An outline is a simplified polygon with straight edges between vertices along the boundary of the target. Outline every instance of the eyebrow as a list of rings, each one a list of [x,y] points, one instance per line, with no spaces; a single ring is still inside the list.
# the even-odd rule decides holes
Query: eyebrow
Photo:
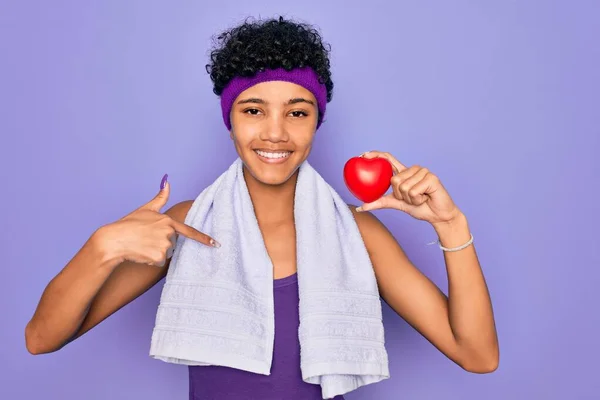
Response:
[[[264,100],[259,98],[246,98],[248,99],[243,99],[237,102],[237,104],[246,104],[250,103],[261,104],[266,104],[268,103]],[[289,100],[287,104],[290,105],[301,103],[306,103],[310,104],[314,106],[316,104],[311,100],[299,97],[296,98],[293,98]]]
[[[303,98],[293,98],[288,101],[289,106],[290,105],[304,102],[310,104],[314,106],[316,104],[311,100]]]
[[[237,102],[237,104],[245,104],[252,103],[265,104],[267,103],[263,100],[259,98],[247,98],[249,99],[244,99]]]

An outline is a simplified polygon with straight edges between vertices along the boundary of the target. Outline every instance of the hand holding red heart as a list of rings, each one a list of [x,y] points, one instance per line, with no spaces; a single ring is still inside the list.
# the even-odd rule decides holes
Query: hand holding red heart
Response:
[[[381,158],[385,159],[391,164],[394,174],[386,185],[384,190],[379,192],[375,198],[363,195],[356,196],[365,202],[357,211],[369,211],[386,208],[397,209],[403,211],[417,219],[426,221],[432,224],[437,224],[451,222],[461,215],[461,212],[455,204],[437,176],[431,173],[427,168],[416,165],[410,167],[406,167],[390,154],[385,152],[371,151],[359,156],[367,161]],[[344,174],[347,184],[353,181],[347,177],[354,175],[345,169]],[[391,183],[393,192],[389,194],[383,195]],[[348,185],[352,192],[357,195],[356,184],[354,190]],[[384,172],[384,168],[379,168]]]

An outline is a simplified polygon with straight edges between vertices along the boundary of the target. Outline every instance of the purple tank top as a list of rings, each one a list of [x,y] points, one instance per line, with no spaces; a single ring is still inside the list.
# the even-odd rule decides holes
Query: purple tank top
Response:
[[[302,379],[300,365],[300,345],[298,336],[299,318],[299,295],[297,281],[297,273],[284,278],[274,280],[275,333],[273,358],[271,375],[263,375],[221,366],[189,366],[189,400],[259,400],[279,400],[283,399],[292,400],[313,400],[322,399],[320,385],[305,383]],[[334,400],[344,400],[344,396],[336,396]]]

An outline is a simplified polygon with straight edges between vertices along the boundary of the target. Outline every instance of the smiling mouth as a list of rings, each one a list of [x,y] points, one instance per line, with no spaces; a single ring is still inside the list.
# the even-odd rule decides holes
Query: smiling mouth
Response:
[[[261,160],[265,162],[273,164],[274,163],[280,163],[284,162],[289,158],[293,151],[274,151],[254,150]]]

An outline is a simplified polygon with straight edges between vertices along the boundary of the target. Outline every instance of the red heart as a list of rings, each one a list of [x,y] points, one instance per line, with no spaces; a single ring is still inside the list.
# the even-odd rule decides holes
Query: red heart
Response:
[[[356,197],[366,203],[374,201],[383,196],[390,186],[393,170],[390,162],[383,158],[373,158],[369,159],[360,157],[353,157],[347,161],[344,167],[344,180],[351,193]]]

